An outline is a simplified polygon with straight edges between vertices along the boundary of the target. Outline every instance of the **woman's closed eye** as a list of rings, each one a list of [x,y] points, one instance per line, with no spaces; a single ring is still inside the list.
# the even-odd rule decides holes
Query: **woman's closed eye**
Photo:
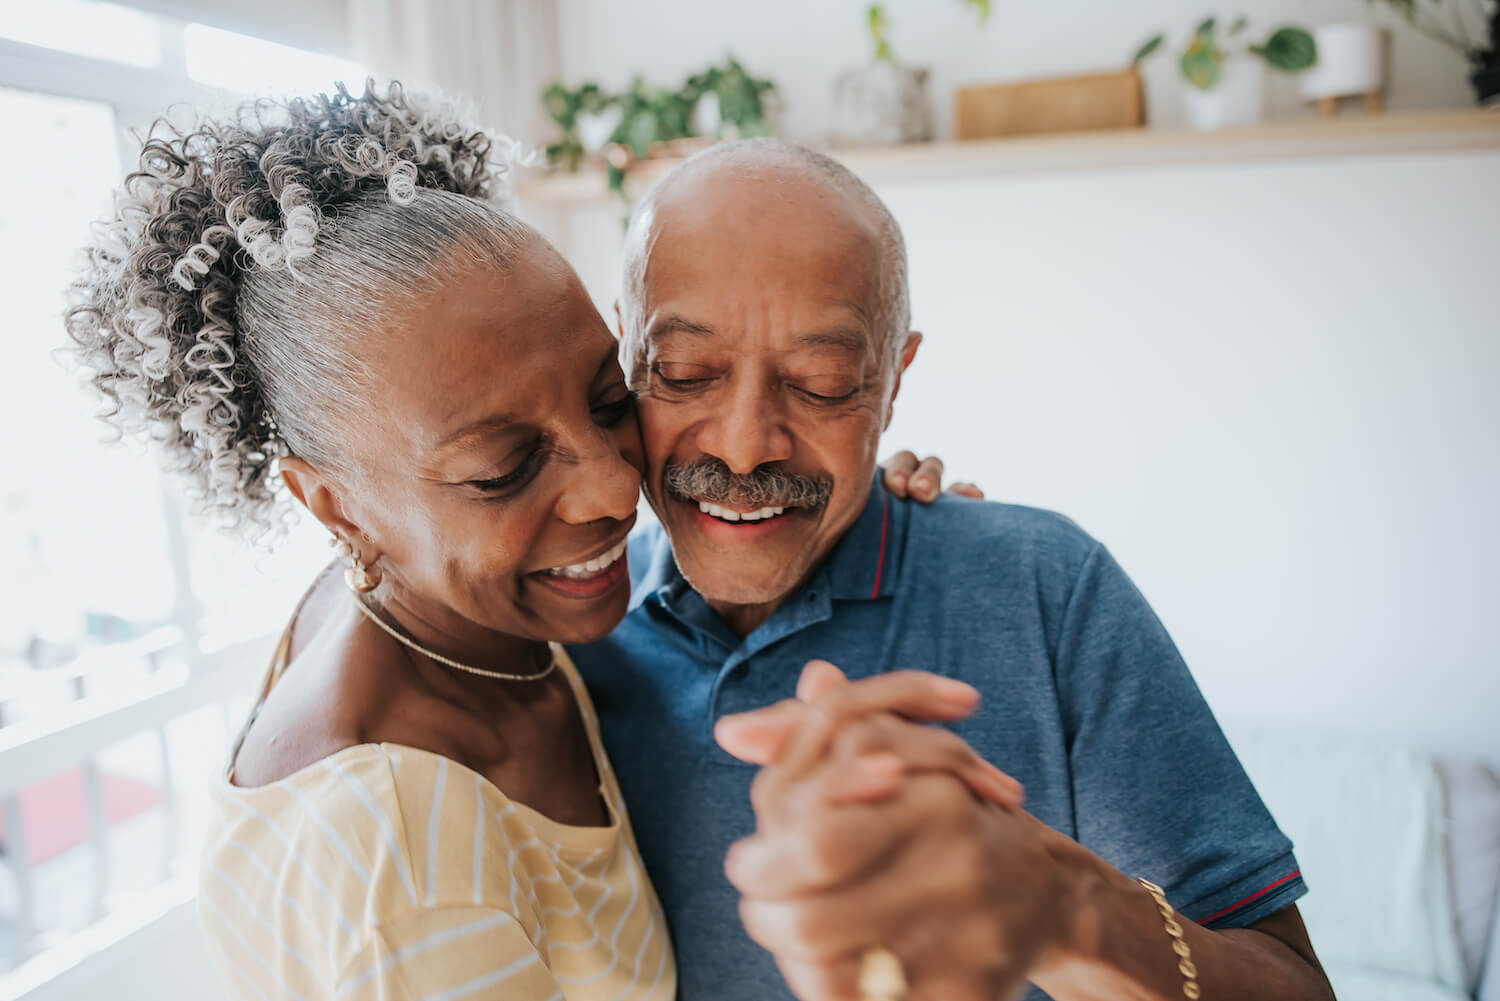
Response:
[[[467,481],[467,485],[491,496],[503,496],[514,492],[535,476],[545,462],[547,450],[539,444],[529,450],[521,460],[508,471],[495,476]]]
[[[609,398],[595,403],[590,410],[596,423],[603,427],[611,428],[617,425],[634,411],[638,396],[636,392],[625,388],[622,384],[618,389],[609,394]]]

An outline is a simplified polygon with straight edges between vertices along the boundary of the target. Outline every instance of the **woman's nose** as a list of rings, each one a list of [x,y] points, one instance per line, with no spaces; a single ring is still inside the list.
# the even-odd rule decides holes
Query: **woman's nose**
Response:
[[[558,505],[559,515],[569,523],[582,524],[603,519],[624,521],[636,512],[640,490],[640,473],[625,458],[607,433],[600,429],[600,433],[590,439],[587,451],[579,456]]]

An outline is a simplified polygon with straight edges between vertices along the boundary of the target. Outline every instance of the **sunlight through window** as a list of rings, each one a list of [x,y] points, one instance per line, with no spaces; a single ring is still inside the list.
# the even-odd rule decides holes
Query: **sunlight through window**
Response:
[[[146,68],[160,66],[162,58],[159,21],[150,15],[121,6],[89,0],[49,0],[45,3],[7,4],[4,16],[0,21],[0,37],[46,48]]]
[[[366,73],[361,67],[350,61],[199,24],[190,24],[183,30],[187,74],[198,83],[234,91],[279,96],[326,91],[337,81],[344,81],[353,90],[361,89]]]

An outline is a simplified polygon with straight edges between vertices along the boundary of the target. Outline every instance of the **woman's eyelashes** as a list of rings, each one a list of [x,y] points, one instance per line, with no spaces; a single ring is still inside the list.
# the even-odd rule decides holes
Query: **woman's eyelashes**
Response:
[[[617,425],[634,411],[638,398],[638,394],[621,386],[617,393],[611,394],[614,398],[594,405],[591,410],[595,421],[601,426],[611,428]]]
[[[508,495],[523,486],[539,471],[545,459],[546,449],[538,442],[515,467],[508,472],[498,476],[468,481],[468,485],[487,495],[494,496]]]
[[[466,485],[490,497],[508,496],[518,491],[540,471],[551,450],[545,440],[539,440],[529,448],[524,457],[509,471],[500,475],[467,481]],[[638,394],[621,386],[617,392],[610,394],[611,398],[591,405],[591,417],[600,426],[613,429],[634,412]]]

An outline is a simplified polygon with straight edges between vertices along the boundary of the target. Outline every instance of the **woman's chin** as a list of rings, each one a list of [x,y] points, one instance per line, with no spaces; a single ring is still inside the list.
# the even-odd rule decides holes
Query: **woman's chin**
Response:
[[[537,638],[564,644],[588,644],[604,639],[621,623],[627,611],[630,593],[628,585],[594,599],[570,602],[574,607],[567,609],[566,614],[553,613],[546,617],[548,635]]]

